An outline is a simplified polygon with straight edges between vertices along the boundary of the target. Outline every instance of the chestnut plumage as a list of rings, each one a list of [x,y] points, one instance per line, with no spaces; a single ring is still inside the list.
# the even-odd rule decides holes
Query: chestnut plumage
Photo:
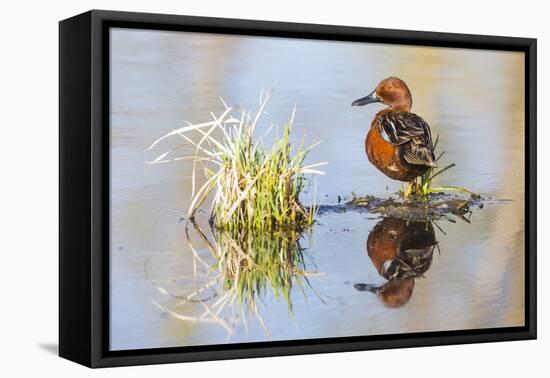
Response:
[[[366,138],[365,143],[366,152],[370,162],[382,172],[392,179],[403,181],[410,181],[423,174],[429,169],[436,166],[433,141],[428,123],[419,116],[411,112],[412,98],[410,91],[404,81],[395,77],[390,77],[381,81],[373,92],[368,95],[353,102],[351,106],[360,106],[372,103],[379,102],[388,106],[376,114]]]
[[[424,275],[431,265],[434,250],[437,245],[434,229],[430,221],[412,221],[396,218],[385,218],[376,225],[369,234],[367,242],[367,252],[374,266],[380,275],[388,280],[384,285],[375,285],[367,283],[357,283],[353,286],[360,291],[366,291],[376,294],[385,306],[392,307],[401,307],[409,301],[413,292],[415,279]]]

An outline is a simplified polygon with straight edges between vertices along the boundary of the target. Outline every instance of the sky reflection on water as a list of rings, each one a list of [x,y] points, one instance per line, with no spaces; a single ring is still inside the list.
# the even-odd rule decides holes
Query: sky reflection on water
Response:
[[[247,37],[116,29],[111,34],[111,350],[258,341],[514,326],[524,323],[524,160],[523,57],[520,53]],[[190,201],[192,165],[188,162],[160,165],[146,171],[145,163],[171,146],[169,142],[156,151],[143,151],[154,140],[187,121],[200,122],[223,109],[218,96],[255,110],[261,89],[277,87],[260,128],[287,121],[294,106],[298,107],[293,131],[296,143],[305,135],[306,143],[320,136],[325,140],[308,158],[313,162],[329,160],[325,176],[316,179],[317,197],[324,203],[333,203],[353,192],[387,197],[400,188],[400,184],[381,175],[366,159],[363,141],[378,105],[367,108],[351,108],[351,101],[371,91],[379,80],[392,74],[406,80],[413,94],[413,110],[427,120],[446,152],[444,163],[456,162],[458,166],[439,178],[439,183],[463,186],[510,202],[488,205],[472,214],[471,222],[441,223],[444,233],[433,229],[439,249],[432,250],[430,265],[421,278],[410,278],[395,291],[409,297],[401,307],[389,308],[379,296],[353,288],[355,284],[384,285],[387,281],[366,242],[383,220],[375,214],[346,213],[321,215],[312,233],[304,238],[306,270],[317,273],[307,277],[312,287],[291,291],[292,314],[287,303],[268,292],[258,306],[269,335],[254,316],[235,325],[230,336],[218,323],[180,320],[157,307],[198,318],[206,311],[201,302],[180,300],[196,289],[193,254],[186,237],[184,217]],[[190,238],[200,256],[210,265],[216,264],[203,239],[191,231]],[[223,285],[215,289],[218,298],[224,294]],[[306,203],[312,199],[312,190],[303,198]],[[407,227],[398,226],[402,233],[410,232]],[[169,297],[158,286],[170,291]]]

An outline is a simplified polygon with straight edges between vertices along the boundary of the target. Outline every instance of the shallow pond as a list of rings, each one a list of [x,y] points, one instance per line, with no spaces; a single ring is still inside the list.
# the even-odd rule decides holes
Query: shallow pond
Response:
[[[111,34],[111,206],[110,345],[112,350],[243,342],[516,326],[524,324],[524,118],[523,56],[519,53],[227,36],[116,29]],[[315,195],[322,204],[336,204],[339,197],[349,197],[351,192],[389,198],[402,185],[385,177],[366,161],[363,141],[378,105],[352,109],[350,102],[370,92],[379,80],[392,74],[406,80],[414,97],[413,110],[427,120],[446,153],[442,161],[458,165],[438,178],[440,184],[463,186],[502,201],[490,201],[472,213],[469,222],[440,220],[425,239],[438,241],[417,278],[408,278],[393,290],[399,306],[391,306],[381,288],[388,280],[380,274],[384,259],[377,255],[376,238],[387,232],[406,241],[427,227],[382,218],[379,214],[354,211],[321,213],[313,230],[299,239],[306,283],[294,283],[290,292],[292,311],[283,295],[277,298],[269,288],[257,301],[258,315],[247,311],[236,301],[220,305],[227,289],[219,280],[195,297],[188,297],[214,273],[207,268],[216,264],[207,244],[184,217],[190,202],[192,163],[185,161],[148,167],[144,164],[173,146],[168,140],[153,151],[144,151],[151,142],[187,121],[199,123],[224,110],[218,96],[223,96],[230,104],[256,110],[261,89],[277,87],[259,129],[266,129],[272,124],[284,125],[296,105],[297,111],[293,133],[297,144],[303,136],[310,143],[320,136],[324,141],[307,158],[311,162],[328,161],[325,172],[302,199],[307,204]],[[181,155],[192,154],[192,148],[183,149]]]

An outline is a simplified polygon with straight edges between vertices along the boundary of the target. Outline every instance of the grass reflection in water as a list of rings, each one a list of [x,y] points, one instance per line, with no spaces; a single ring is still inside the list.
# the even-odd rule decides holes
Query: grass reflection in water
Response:
[[[247,316],[251,314],[260,324],[269,337],[270,332],[262,317],[260,308],[267,297],[272,295],[278,300],[285,300],[289,313],[293,316],[292,291],[295,287],[307,298],[308,291],[316,294],[307,277],[320,274],[307,254],[307,248],[302,244],[309,244],[311,230],[304,231],[288,230],[277,230],[269,233],[239,232],[222,231],[214,227],[202,227],[191,221],[186,230],[187,241],[193,254],[195,281],[195,290],[183,299],[192,302],[200,302],[205,310],[199,317],[191,317],[155,303],[160,309],[181,320],[197,322],[217,323],[225,329],[230,337],[236,325],[242,322],[246,323]],[[199,251],[205,247],[214,259],[205,258]],[[192,241],[194,234],[199,236],[202,242],[200,247]]]

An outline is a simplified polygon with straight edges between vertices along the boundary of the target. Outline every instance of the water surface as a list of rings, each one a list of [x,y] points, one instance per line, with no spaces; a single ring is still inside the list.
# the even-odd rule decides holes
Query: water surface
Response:
[[[110,345],[112,350],[278,340],[517,326],[524,324],[524,108],[523,57],[521,53],[266,38],[116,29],[111,32],[111,317]],[[187,122],[202,122],[223,111],[219,95],[235,106],[241,105],[256,110],[261,89],[276,88],[260,127],[264,131],[272,124],[284,125],[296,105],[297,111],[293,132],[296,144],[304,135],[308,143],[320,137],[325,141],[308,156],[311,162],[327,160],[326,175],[316,179],[317,198],[328,205],[351,193],[391,196],[401,185],[383,176],[366,159],[363,142],[371,120],[380,105],[352,109],[350,102],[370,92],[379,80],[391,74],[406,80],[414,96],[413,110],[427,120],[445,152],[444,161],[458,166],[439,178],[441,184],[462,186],[510,202],[489,204],[472,214],[470,222],[439,222],[444,232],[434,229],[439,248],[434,251],[429,268],[421,278],[415,278],[411,296],[399,309],[386,306],[378,295],[355,289],[357,283],[380,285],[385,283],[367,250],[367,238],[383,219],[379,215],[353,212],[322,214],[312,232],[301,239],[311,286],[291,291],[292,313],[284,299],[277,299],[268,291],[257,306],[266,328],[252,313],[233,325],[230,333],[217,322],[190,321],[173,316],[200,317],[205,311],[204,303],[212,304],[225,293],[222,285],[204,293],[205,303],[181,299],[196,289],[196,276],[207,269],[197,265],[187,239],[185,216],[190,201],[192,165],[186,161],[146,168],[146,163],[173,146],[173,141],[164,141],[153,151],[144,151],[152,141]],[[192,230],[188,237],[206,263],[215,263],[200,236]],[[313,199],[312,189],[302,198],[306,204]],[[191,154],[192,150],[183,148],[180,155]]]

